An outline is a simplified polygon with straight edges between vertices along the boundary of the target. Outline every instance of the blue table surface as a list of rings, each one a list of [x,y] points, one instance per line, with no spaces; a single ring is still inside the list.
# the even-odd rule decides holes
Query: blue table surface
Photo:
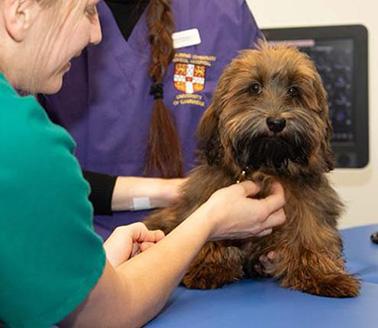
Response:
[[[338,299],[315,296],[279,287],[278,282],[271,280],[246,280],[231,284],[216,290],[191,290],[181,287],[177,288],[159,316],[149,323],[147,327],[181,328],[190,327],[257,327],[268,328],[272,327],[331,328],[350,328],[378,327],[378,246],[370,242],[370,234],[378,230],[378,224],[347,229],[341,231],[344,242],[344,251],[347,261],[347,267],[350,272],[359,276],[362,281],[361,295],[355,298]]]

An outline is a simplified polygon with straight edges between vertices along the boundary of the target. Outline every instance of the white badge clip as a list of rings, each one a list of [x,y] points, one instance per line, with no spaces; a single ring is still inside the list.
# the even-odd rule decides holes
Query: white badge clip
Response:
[[[192,29],[186,30],[178,32],[173,33],[172,36],[174,49],[177,49],[192,46],[197,45],[201,43],[201,39],[199,31],[196,27]]]

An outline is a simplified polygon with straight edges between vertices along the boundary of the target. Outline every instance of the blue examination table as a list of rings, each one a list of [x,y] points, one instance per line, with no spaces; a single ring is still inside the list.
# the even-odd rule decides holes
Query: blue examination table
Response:
[[[378,230],[378,225],[369,225],[342,230],[347,267],[350,272],[359,276],[362,282],[361,296],[355,298],[343,299],[337,299],[314,296],[296,291],[281,288],[276,281],[267,279],[263,280],[245,280],[229,285],[217,290],[190,290],[180,287],[174,292],[161,314],[146,326],[150,328],[171,328],[224,327],[293,328],[297,327],[304,328],[353,328],[378,327],[378,246],[370,241],[370,234]]]

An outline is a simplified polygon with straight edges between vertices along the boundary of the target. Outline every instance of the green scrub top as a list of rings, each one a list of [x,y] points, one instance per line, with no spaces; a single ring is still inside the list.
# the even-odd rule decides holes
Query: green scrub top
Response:
[[[64,129],[52,123],[42,108],[32,96],[22,97],[15,91],[0,72],[0,264],[0,320],[8,327],[47,327],[60,321],[84,301],[102,274],[105,264],[105,255],[101,240],[93,230],[92,215],[92,207],[88,200],[89,187],[83,178],[80,168],[73,154],[75,145],[72,139]]]

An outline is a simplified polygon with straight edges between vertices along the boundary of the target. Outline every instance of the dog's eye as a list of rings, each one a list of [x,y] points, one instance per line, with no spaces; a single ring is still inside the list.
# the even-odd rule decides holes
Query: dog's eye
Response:
[[[260,83],[256,82],[255,82],[251,84],[249,88],[250,93],[254,95],[259,95],[262,91],[262,87]]]
[[[287,92],[290,97],[294,98],[299,96],[299,92],[298,88],[293,86],[294,87],[290,87]]]

